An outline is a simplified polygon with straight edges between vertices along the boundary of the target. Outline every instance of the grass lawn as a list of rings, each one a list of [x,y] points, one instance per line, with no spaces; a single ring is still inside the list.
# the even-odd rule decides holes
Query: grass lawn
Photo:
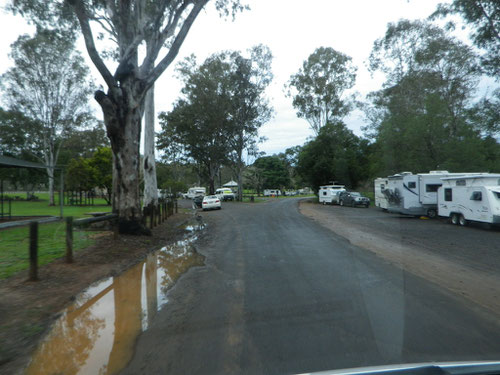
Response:
[[[28,268],[29,264],[28,250],[29,246],[29,226],[0,230],[0,279],[5,278],[21,270]],[[58,222],[54,223],[39,224],[39,265],[42,265],[65,255],[65,222]],[[35,195],[41,199],[37,201],[12,201],[12,216],[31,216],[46,215],[59,216],[60,211],[58,195],[56,198],[56,206],[48,206],[48,193],[36,193]],[[111,206],[106,205],[105,199],[94,199],[94,206],[64,206],[63,216],[72,216],[76,218],[89,217],[86,213],[91,212],[111,212]],[[94,232],[79,231],[74,229],[74,251],[90,246],[95,242],[91,237]],[[23,196],[22,194],[5,194],[12,197],[16,195]]]
[[[11,201],[11,214],[14,216],[32,216],[44,215],[59,216],[60,213],[59,198],[57,193],[55,200],[55,206],[48,206],[48,193],[36,193],[35,195],[41,200],[35,201]],[[63,216],[86,217],[85,213],[98,211],[105,212],[111,211],[111,206],[107,205],[105,200],[97,197],[94,201],[94,206],[63,206]],[[14,196],[24,196],[20,194],[7,194],[5,195],[14,198]],[[8,210],[8,204],[4,202],[4,211]]]
[[[29,226],[0,230],[0,279],[4,279],[21,270],[29,268]],[[38,265],[46,264],[55,259],[64,256],[65,252],[65,222],[62,221],[53,223],[41,224],[39,226],[38,250],[39,256]],[[88,232],[80,231],[75,229],[73,233],[74,239],[73,249],[76,251],[91,245],[95,242],[90,236],[96,232]]]

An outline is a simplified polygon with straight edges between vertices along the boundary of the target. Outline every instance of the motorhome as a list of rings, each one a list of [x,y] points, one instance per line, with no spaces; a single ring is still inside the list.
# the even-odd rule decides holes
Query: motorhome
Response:
[[[464,226],[470,221],[480,222],[494,224],[500,224],[500,174],[482,174],[478,175],[470,175],[459,177],[452,177],[442,178],[443,186],[438,189],[438,216],[449,217],[452,224],[458,224]]]
[[[263,194],[265,196],[279,196],[281,195],[281,191],[278,189],[264,189]]]
[[[375,206],[380,208],[386,211],[388,208],[388,202],[387,198],[383,193],[389,183],[388,178],[378,178],[374,180],[374,183]]]
[[[191,187],[193,188],[189,188],[187,193],[185,195],[184,193],[184,198],[192,199],[197,196],[202,195],[206,195],[206,188],[202,187]]]
[[[387,186],[384,190],[384,195],[386,196],[388,205],[387,210],[391,212],[417,216],[425,215],[432,218],[437,216],[438,206],[438,190],[443,183],[441,178],[452,177],[456,177],[468,175],[472,175],[472,173],[451,173],[447,171],[431,171],[427,173],[414,174],[410,172],[405,172],[387,177],[388,182]]]
[[[340,192],[346,191],[345,186],[343,185],[327,185],[323,186],[320,186],[318,193],[319,203],[326,204],[332,204],[336,203],[337,204],[339,203],[338,198]]]

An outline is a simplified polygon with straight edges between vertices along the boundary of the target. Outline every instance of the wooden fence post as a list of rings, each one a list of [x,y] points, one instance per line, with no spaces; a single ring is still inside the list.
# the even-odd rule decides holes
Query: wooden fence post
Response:
[[[159,225],[161,225],[163,221],[162,215],[161,204],[159,203],[157,204],[158,216],[158,221]]]
[[[73,217],[67,217],[66,220],[66,262],[69,263],[73,263]]]
[[[38,222],[33,220],[30,224],[30,244],[29,253],[30,257],[29,280],[34,281],[38,280],[38,251]]]
[[[178,211],[178,202],[176,198],[175,200],[175,212],[177,215]]]

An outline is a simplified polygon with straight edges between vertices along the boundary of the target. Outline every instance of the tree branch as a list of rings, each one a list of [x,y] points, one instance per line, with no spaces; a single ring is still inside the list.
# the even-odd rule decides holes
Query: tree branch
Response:
[[[196,18],[208,1],[209,0],[199,0],[194,6],[190,13],[186,19],[181,29],[177,35],[169,50],[167,54],[153,70],[145,80],[145,91],[147,91],[172,62],[178,54],[180,47],[184,41],[190,29]]]
[[[95,46],[91,28],[89,23],[89,19],[86,13],[85,7],[83,1],[73,0],[67,0],[70,5],[74,8],[76,15],[79,21],[82,32],[87,50],[92,61],[96,67],[106,83],[110,88],[116,86],[116,81],[104,63],[99,54]]]

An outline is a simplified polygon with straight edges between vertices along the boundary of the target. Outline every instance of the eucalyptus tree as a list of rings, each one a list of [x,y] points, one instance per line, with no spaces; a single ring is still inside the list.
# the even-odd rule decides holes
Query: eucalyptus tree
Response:
[[[471,27],[471,36],[473,41],[476,46],[487,52],[481,57],[481,65],[486,73],[498,79],[500,78],[500,2],[497,0],[454,0],[450,3],[446,4],[439,4],[436,11],[430,18],[443,17],[452,14],[459,14]],[[448,25],[453,28],[455,26],[452,20]]]
[[[231,85],[230,100],[231,104],[230,115],[232,117],[229,143],[231,148],[229,158],[238,181],[238,200],[242,200],[243,186],[243,171],[246,165],[244,158],[244,152],[254,154],[257,149],[257,143],[263,139],[258,136],[258,129],[271,118],[272,109],[265,96],[265,91],[273,77],[271,69],[272,54],[268,47],[260,45],[249,50],[249,57],[244,57],[238,52],[229,53],[225,57],[231,67],[230,74]]]
[[[386,168],[384,172],[392,173],[402,170],[425,170],[439,168],[452,168],[463,155],[480,146],[479,134],[467,124],[468,108],[472,107],[472,100],[480,75],[477,57],[471,48],[451,36],[443,29],[424,21],[401,20],[388,26],[385,36],[375,41],[370,58],[370,70],[386,73],[386,81],[382,90],[368,95],[372,105],[368,113],[372,121],[371,127]]]
[[[142,234],[150,231],[142,225],[139,184],[141,119],[143,115],[145,96],[154,83],[175,59],[191,27],[202,10],[211,0],[168,0],[164,1],[140,0],[98,0],[94,1],[68,0],[49,1],[41,0],[15,0],[12,5],[22,13],[31,16],[36,22],[54,24],[66,20],[78,23],[90,58],[107,86],[106,92],[102,90],[95,91],[94,97],[101,107],[104,119],[114,156],[114,210],[118,212],[119,232]],[[221,15],[233,15],[244,8],[238,0],[212,0]],[[114,43],[115,48],[110,51],[98,46],[98,39],[107,39]],[[106,57],[112,57],[113,63],[106,64]],[[113,74],[110,66],[116,67]]]
[[[297,116],[306,119],[317,136],[320,129],[329,122],[342,120],[352,109],[352,97],[346,96],[346,91],[354,86],[357,68],[352,64],[352,58],[329,47],[319,47],[311,54],[296,74],[292,75],[286,86],[287,90],[287,95],[293,98],[293,105],[297,111]]]
[[[2,76],[4,99],[10,109],[20,112],[37,122],[38,126],[33,126],[26,129],[29,136],[26,140],[37,150],[36,154],[45,166],[48,177],[50,204],[54,205],[54,172],[64,140],[71,131],[83,125],[92,118],[87,99],[92,91],[92,87],[88,80],[89,71],[79,53],[74,50],[73,39],[66,34],[60,34],[55,31],[38,29],[34,37],[22,35],[12,45],[11,57],[15,65]]]
[[[166,152],[167,158],[174,160],[180,158],[196,164],[200,167],[200,174],[209,181],[209,190],[212,195],[215,190],[215,179],[222,164],[229,163],[230,143],[233,129],[232,125],[231,102],[232,83],[230,75],[230,65],[225,58],[225,53],[211,55],[205,62],[198,66],[194,56],[189,57],[180,64],[178,70],[185,84],[182,90],[183,98],[178,100],[171,112],[159,114],[162,130],[158,139],[158,147]]]

